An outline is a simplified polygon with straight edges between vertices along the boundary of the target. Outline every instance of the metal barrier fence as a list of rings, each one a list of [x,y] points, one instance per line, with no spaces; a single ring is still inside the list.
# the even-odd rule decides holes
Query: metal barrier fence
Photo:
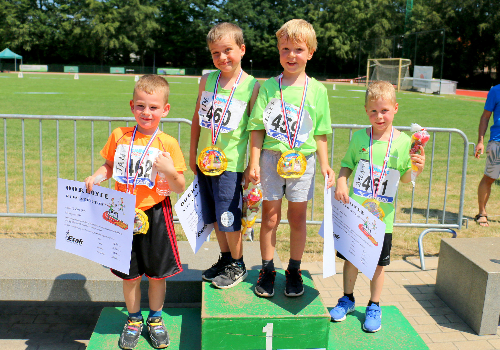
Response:
[[[95,139],[101,137],[97,147],[102,147],[114,127],[136,123],[133,117],[116,118],[104,117],[0,114],[3,121],[3,143],[5,183],[5,205],[1,202],[0,217],[55,218],[56,212],[46,212],[44,208],[44,183],[51,181],[57,182],[57,178],[61,176],[61,165],[65,165],[66,170],[64,174],[69,178],[70,173],[76,181],[81,168],[85,167],[78,161],[82,156],[81,143],[87,144],[82,150],[90,153],[90,169],[87,165],[85,176],[95,171],[94,159]],[[421,175],[417,181],[417,189],[426,188],[425,193],[412,187],[408,195],[408,185],[405,190],[399,189],[395,201],[396,211],[394,227],[424,228],[418,240],[421,268],[425,269],[423,242],[424,236],[431,232],[449,232],[456,238],[456,230],[460,229],[464,220],[463,215],[467,161],[469,143],[465,134],[461,130],[450,128],[426,128],[432,137],[431,147],[427,146],[426,151],[427,157],[425,174],[429,174],[426,182]],[[337,173],[341,159],[354,130],[370,127],[366,125],[351,125],[332,124],[333,134],[331,140],[331,166]],[[22,181],[22,211],[10,211],[9,170],[13,171],[11,165],[21,163]],[[170,135],[176,136],[183,152],[187,155],[189,144],[189,132],[181,134],[181,125],[191,126],[191,120],[177,118],[167,118],[161,121],[161,129],[167,128]],[[39,196],[27,195],[27,179],[35,180],[27,175],[27,164],[33,169],[33,163],[38,163],[39,180]],[[31,154],[31,162],[26,156],[28,149],[26,142],[26,124],[29,120],[31,124],[38,122],[38,136],[32,125],[28,136],[30,145],[38,144],[38,156]],[[454,187],[454,196],[459,190],[459,202],[453,208],[454,218],[446,218],[449,187]],[[455,133],[463,142],[463,153],[460,161],[455,156],[453,165],[451,161],[452,145],[452,137]],[[438,190],[432,188],[435,184],[433,177],[437,174],[442,177],[442,166],[435,170],[437,157],[446,160],[444,181],[438,181]],[[310,204],[310,218],[306,224],[321,224],[322,213],[315,213],[315,195]],[[410,207],[398,210],[398,202],[401,192],[410,197]],[[28,212],[27,203],[33,204],[33,197],[40,197],[39,212]],[[55,160],[51,157],[44,157],[45,152],[54,153],[51,147],[43,147],[48,138],[53,145],[55,138]],[[55,163],[56,171],[51,175],[44,174],[45,163]],[[450,172],[452,168],[461,176],[458,191],[456,177],[450,183]],[[420,204],[425,203],[425,209],[414,208],[416,193]],[[95,127],[95,123],[107,123],[107,131]],[[443,197],[436,206],[436,190]],[[21,124],[7,127],[7,120]],[[337,157],[335,152],[339,144],[343,145]],[[401,131],[410,131],[409,127],[396,127]],[[19,144],[8,148],[8,140]],[[54,125],[47,126],[44,130],[44,124],[51,120]],[[47,137],[47,132],[56,131],[52,137]],[[448,141],[442,139],[437,136],[448,135]],[[20,132],[20,140],[11,133]],[[61,158],[62,148],[73,148],[65,151]],[[68,167],[72,159],[72,172]],[[112,127],[112,123],[121,122],[120,124]],[[68,131],[72,131],[73,137],[68,136]],[[437,223],[432,216],[438,216]],[[178,224],[178,219],[174,216],[174,221]],[[414,220],[418,214],[420,220]],[[98,129],[101,136],[96,136]],[[442,214],[439,220],[439,210]],[[280,221],[286,224],[287,220]],[[64,138],[59,136],[64,133]],[[77,126],[80,122],[86,122]]]

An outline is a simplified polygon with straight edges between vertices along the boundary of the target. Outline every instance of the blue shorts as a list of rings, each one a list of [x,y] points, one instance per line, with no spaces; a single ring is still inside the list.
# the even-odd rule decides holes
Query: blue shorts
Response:
[[[242,205],[242,188],[241,184],[243,177],[243,173],[237,172],[224,171],[221,175],[213,176],[207,176],[201,172],[197,167],[197,172],[202,202],[203,221],[207,224],[217,222],[219,231],[224,232],[232,232],[241,230]]]

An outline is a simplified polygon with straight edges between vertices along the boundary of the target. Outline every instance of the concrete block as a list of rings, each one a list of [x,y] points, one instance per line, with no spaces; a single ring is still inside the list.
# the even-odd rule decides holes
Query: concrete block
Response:
[[[500,238],[489,237],[487,238],[470,238],[458,239],[444,238],[441,242],[436,282],[436,294],[465,322],[479,335],[496,334],[500,315],[500,265],[499,261],[500,251]]]
[[[0,238],[0,253],[4,267],[0,276],[0,300],[49,301],[81,301],[104,302],[123,302],[122,280],[111,273],[108,268],[84,258],[62,251],[55,249],[55,239],[32,239]],[[179,252],[184,271],[172,277],[167,279],[166,304],[179,303],[201,303],[201,273],[217,261],[220,250],[217,242],[205,242],[195,256],[187,241],[178,242]],[[244,242],[244,258],[247,269],[259,269],[261,265],[261,259],[259,242]],[[142,302],[147,304],[148,298],[148,280],[144,277],[141,284]],[[281,262],[275,252],[274,260],[276,268],[281,268]]]

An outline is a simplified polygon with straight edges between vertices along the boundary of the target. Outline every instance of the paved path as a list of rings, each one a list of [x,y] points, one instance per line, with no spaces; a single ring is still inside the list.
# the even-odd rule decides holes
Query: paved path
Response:
[[[399,308],[427,344],[431,350],[436,349],[500,349],[500,329],[496,335],[478,336],[447,307],[434,293],[437,263],[437,258],[426,258],[427,271],[420,271],[418,260],[410,261],[393,261],[387,269],[385,284],[381,301],[382,305],[394,305]],[[7,350],[49,350],[80,350],[84,350],[103,306],[122,306],[122,303],[68,303],[4,301],[0,305],[0,350]],[[337,263],[337,275],[325,280],[322,277],[322,262],[303,263],[303,268],[310,271],[326,305],[332,308],[342,294],[342,263]],[[366,305],[369,298],[369,281],[365,276],[359,275],[355,291],[357,306]]]
[[[443,350],[454,349],[467,350],[500,349],[500,327],[495,335],[479,336],[434,294],[438,258],[426,258],[425,262],[428,271],[419,270],[420,263],[418,259],[407,261],[400,260],[391,262],[386,271],[384,289],[381,298],[381,305],[394,305],[398,307],[422,338],[431,350]],[[303,263],[302,268],[310,271],[314,281],[327,307],[332,307],[336,305],[337,301],[342,295],[342,263],[337,263],[337,275],[327,279],[322,279],[322,261],[312,263]],[[364,275],[359,274],[354,294],[357,306],[363,306],[367,304],[370,296],[369,281]]]

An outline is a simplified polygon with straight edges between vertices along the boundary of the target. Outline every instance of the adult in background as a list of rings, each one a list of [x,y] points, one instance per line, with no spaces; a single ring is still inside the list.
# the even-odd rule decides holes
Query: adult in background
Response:
[[[475,157],[478,159],[484,150],[484,136],[487,130],[490,118],[493,113],[493,124],[490,128],[490,139],[487,146],[486,151],[487,156],[485,169],[483,177],[478,187],[478,198],[479,212],[474,219],[479,225],[485,227],[489,226],[486,210],[486,206],[491,192],[491,186],[495,180],[500,177],[500,84],[491,88],[488,94],[482,115],[480,120],[478,134],[478,140],[476,148]]]

